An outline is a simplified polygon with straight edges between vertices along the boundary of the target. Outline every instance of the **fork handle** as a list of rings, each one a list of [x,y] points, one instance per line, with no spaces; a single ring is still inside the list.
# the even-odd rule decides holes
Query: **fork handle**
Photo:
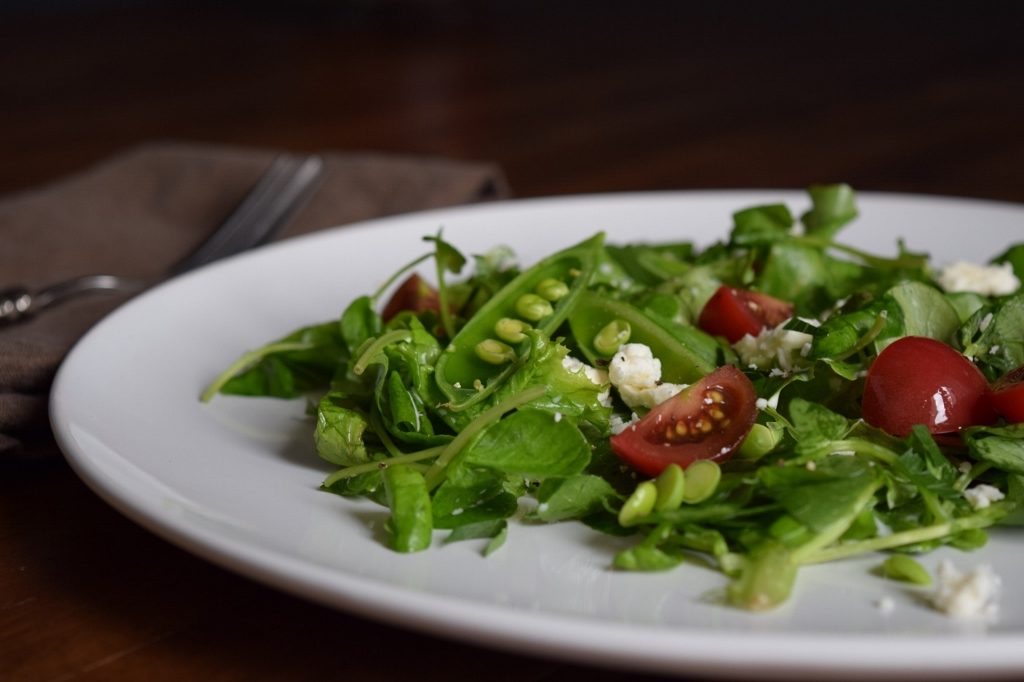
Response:
[[[145,281],[107,275],[87,275],[62,282],[37,291],[31,291],[22,287],[16,287],[0,291],[0,325],[20,321],[43,309],[84,293],[99,291],[117,291],[131,293],[137,293],[145,287]]]
[[[0,290],[0,324],[4,323],[17,321],[30,313],[33,303],[33,296],[27,289],[18,287],[4,290]]]

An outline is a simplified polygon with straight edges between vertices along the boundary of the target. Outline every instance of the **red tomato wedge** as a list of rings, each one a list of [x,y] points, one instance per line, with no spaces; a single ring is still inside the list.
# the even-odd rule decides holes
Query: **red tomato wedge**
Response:
[[[755,389],[749,379],[736,367],[728,365],[717,369],[675,396],[657,406],[641,420],[610,439],[613,450],[623,460],[645,475],[656,476],[672,462],[684,467],[699,459],[724,460],[730,457],[749,432],[757,416]]]
[[[992,388],[991,401],[996,412],[1008,422],[1015,423],[1024,422],[1024,365],[1007,373],[995,382]]]
[[[762,293],[721,286],[704,306],[698,320],[698,326],[704,331],[710,334],[724,337],[731,343],[737,342],[745,335],[757,336],[764,328],[776,326],[793,316],[794,305]]]
[[[924,337],[905,337],[888,345],[873,362],[867,374],[862,401],[862,417],[870,424],[898,437],[906,437],[914,424],[921,424],[934,434],[953,433],[968,426],[990,424],[996,420],[986,379],[973,363],[953,348],[939,341]]]
[[[428,310],[439,310],[438,292],[415,273],[413,273],[397,288],[383,309],[381,316],[383,321],[387,322],[399,313],[407,310],[418,313]]]

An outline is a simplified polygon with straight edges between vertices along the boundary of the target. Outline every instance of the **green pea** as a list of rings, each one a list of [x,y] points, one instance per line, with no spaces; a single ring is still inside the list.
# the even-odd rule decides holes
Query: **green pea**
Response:
[[[482,360],[490,364],[497,365],[505,364],[515,359],[516,357],[515,351],[508,345],[494,339],[486,339],[476,344],[474,349],[477,356]]]
[[[721,470],[717,463],[712,460],[698,460],[689,465],[686,471],[683,500],[688,503],[694,504],[704,501],[713,495],[721,478]]]
[[[904,554],[894,554],[884,561],[880,568],[882,575],[888,578],[925,586],[929,586],[933,583],[931,576],[923,566],[911,557]]]
[[[657,498],[655,504],[655,510],[659,512],[673,510],[679,508],[683,501],[685,485],[685,472],[677,463],[670,463],[654,481],[657,492]]]
[[[568,285],[561,281],[553,278],[548,278],[541,281],[535,288],[536,293],[546,300],[554,302],[564,297],[569,293],[569,289]]]
[[[603,327],[594,338],[592,343],[595,350],[603,356],[610,357],[624,344],[628,342],[632,331],[629,322],[621,319],[616,319]]]
[[[773,422],[769,425],[755,423],[739,448],[738,454],[741,458],[753,460],[759,459],[773,450],[781,440],[782,434],[782,426]]]
[[[515,303],[515,309],[518,315],[524,319],[536,322],[553,314],[553,309],[550,303],[536,294],[528,293],[520,296]]]
[[[526,339],[525,331],[531,328],[530,325],[520,320],[512,318],[501,318],[495,325],[494,332],[498,338],[509,343],[519,343]]]
[[[658,492],[654,482],[649,480],[640,483],[625,502],[620,510],[618,517],[620,525],[627,527],[640,522],[652,512],[657,498]]]

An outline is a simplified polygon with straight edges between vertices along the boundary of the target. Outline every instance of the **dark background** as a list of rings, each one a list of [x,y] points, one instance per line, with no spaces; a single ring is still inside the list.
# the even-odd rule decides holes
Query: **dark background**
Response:
[[[847,181],[859,189],[939,193],[1024,202],[1024,2],[831,2],[751,3],[362,0],[344,3],[74,3],[70,1],[0,5],[0,195],[32,188],[147,140],[177,140],[298,150],[378,151],[498,162],[517,196],[632,190],[726,187],[800,187],[816,182]],[[0,559],[0,678],[69,680],[145,679],[389,679],[626,680],[632,675],[497,653],[394,629],[299,601],[215,568],[157,539],[126,521],[87,490],[60,459],[0,467],[0,538],[17,551]]]
[[[89,10],[76,3],[29,4],[0,16],[1,191],[24,188],[76,169],[143,140],[180,139],[310,150],[327,148],[389,151],[498,161],[518,195],[699,187],[799,187],[814,182],[844,180],[859,188],[948,193],[1021,200],[1020,167],[1024,155],[1024,5],[1012,2],[832,2],[747,3],[395,0],[291,3],[101,3]]]

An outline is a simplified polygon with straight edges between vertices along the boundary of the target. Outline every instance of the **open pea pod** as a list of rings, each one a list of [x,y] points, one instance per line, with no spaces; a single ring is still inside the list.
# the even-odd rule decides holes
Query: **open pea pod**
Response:
[[[692,383],[714,370],[716,366],[717,343],[697,328],[679,326],[676,330],[670,331],[639,309],[631,304],[604,296],[594,291],[584,291],[580,296],[568,318],[571,330],[579,348],[592,364],[607,359],[611,353],[600,353],[594,346],[595,339],[609,324],[617,321],[627,323],[630,329],[629,342],[645,344],[651,348],[653,355],[662,361],[662,380],[674,383]]]
[[[580,294],[584,292],[598,264],[604,241],[604,233],[599,233],[585,241],[550,256],[523,272],[497,292],[459,331],[439,357],[434,370],[438,387],[450,400],[448,408],[456,411],[467,407],[493,392],[515,369],[517,358],[528,351],[530,345],[525,334],[520,340],[515,333],[517,325],[528,325],[550,334],[563,322]]]

